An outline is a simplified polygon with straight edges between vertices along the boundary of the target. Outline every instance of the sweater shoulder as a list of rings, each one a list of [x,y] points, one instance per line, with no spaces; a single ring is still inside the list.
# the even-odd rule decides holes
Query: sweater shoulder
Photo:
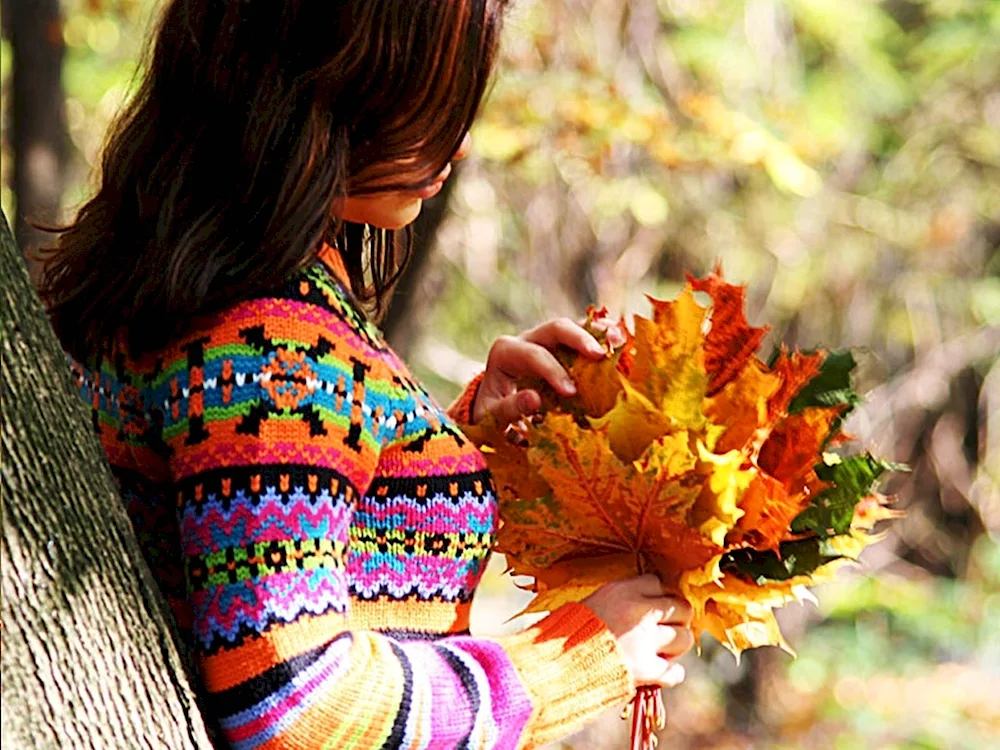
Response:
[[[163,349],[129,359],[124,368],[128,380],[142,383],[141,396],[161,456],[168,462],[174,479],[201,471],[206,466],[228,466],[257,461],[268,446],[293,446],[302,462],[321,460],[312,454],[322,453],[328,463],[359,453],[363,460],[350,462],[352,479],[360,481],[381,448],[380,436],[373,433],[373,422],[391,409],[396,362],[379,331],[357,310],[330,271],[319,260],[289,276],[266,293],[242,299],[213,314],[202,315],[180,336]]]
[[[389,349],[380,331],[352,302],[349,294],[329,268],[318,259],[265,292],[236,302],[217,312],[200,316],[177,340],[160,350],[129,361],[127,370],[139,375],[146,384],[156,386],[174,370],[203,366],[207,359],[232,359],[246,353],[305,352],[312,357],[332,358],[371,369],[381,369]]]

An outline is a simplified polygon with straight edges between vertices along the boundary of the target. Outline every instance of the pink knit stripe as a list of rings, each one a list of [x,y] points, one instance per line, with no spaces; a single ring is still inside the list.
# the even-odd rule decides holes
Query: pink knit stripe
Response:
[[[272,731],[287,721],[292,712],[298,713],[313,703],[341,677],[348,665],[346,659],[351,647],[351,640],[341,640],[334,643],[328,652],[311,668],[293,678],[291,685],[281,691],[282,696],[272,693],[253,716],[242,723],[228,720],[223,723],[227,738],[231,741],[245,740],[261,733]]]
[[[495,642],[467,637],[455,637],[448,640],[451,647],[465,651],[480,665],[488,682],[493,719],[499,733],[494,746],[497,750],[515,750],[522,731],[532,713],[531,701],[503,648]]]
[[[476,449],[475,452],[464,452],[460,454],[443,455],[424,458],[413,456],[406,456],[404,461],[395,462],[390,456],[385,456],[384,462],[379,465],[376,478],[415,478],[431,476],[444,476],[475,473],[487,468],[486,462],[481,453]]]
[[[387,499],[384,503],[366,503],[363,508],[366,514],[370,514],[371,521],[366,517],[365,521],[403,523],[408,528],[427,528],[437,533],[456,532],[466,532],[473,529],[495,528],[496,510],[492,496],[488,495],[481,498],[467,499],[460,497],[456,500],[450,497],[440,496],[419,501],[405,496]]]

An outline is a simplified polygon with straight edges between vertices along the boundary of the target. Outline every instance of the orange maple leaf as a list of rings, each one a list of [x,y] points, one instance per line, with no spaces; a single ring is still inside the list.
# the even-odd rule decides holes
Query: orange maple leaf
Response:
[[[769,400],[769,415],[772,419],[785,414],[792,400],[802,387],[818,374],[826,354],[822,352],[807,353],[797,352],[790,353],[783,346],[771,370],[780,382],[780,386]]]
[[[527,455],[530,463],[552,490],[544,496],[501,505],[501,523],[498,544],[514,571],[535,576],[539,592],[562,589],[561,597],[547,596],[545,606],[574,598],[581,591],[564,588],[569,582],[592,578],[581,571],[594,570],[595,584],[638,574],[642,570],[659,572],[665,580],[679,580],[680,570],[700,566],[722,550],[685,520],[702,489],[699,485],[681,480],[697,463],[685,435],[657,440],[647,448],[647,466],[658,465],[658,472],[643,471],[637,462],[624,462],[606,448],[606,428],[584,429],[569,415],[551,414],[534,429]],[[584,563],[598,557],[600,562]]]
[[[708,293],[713,302],[712,327],[705,339],[705,366],[710,379],[708,394],[713,395],[731,381],[755,353],[769,327],[751,327],[745,316],[744,309],[745,287],[728,284],[722,278],[721,269],[717,267],[714,273],[702,279],[697,279],[688,274],[688,282],[694,290]]]

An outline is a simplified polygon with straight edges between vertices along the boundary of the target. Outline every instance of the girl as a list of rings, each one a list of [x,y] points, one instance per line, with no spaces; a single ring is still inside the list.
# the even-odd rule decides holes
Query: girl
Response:
[[[120,118],[105,148],[100,189],[61,235],[48,263],[44,293],[149,562],[196,657],[205,693],[203,709],[235,748],[529,748],[563,737],[607,708],[624,705],[638,685],[674,685],[684,674],[671,660],[690,648],[689,608],[648,576],[606,586],[582,603],[563,606],[521,634],[481,639],[468,634],[469,608],[496,533],[496,499],[485,461],[459,429],[489,413],[508,423],[540,408],[538,392],[518,389],[516,380],[539,376],[568,396],[575,388],[551,351],[561,345],[598,358],[602,349],[579,325],[560,319],[494,344],[485,370],[448,411],[434,403],[365,315],[378,316],[409,252],[405,228],[469,149],[468,132],[492,70],[505,0],[172,0],[165,9],[138,94]]]

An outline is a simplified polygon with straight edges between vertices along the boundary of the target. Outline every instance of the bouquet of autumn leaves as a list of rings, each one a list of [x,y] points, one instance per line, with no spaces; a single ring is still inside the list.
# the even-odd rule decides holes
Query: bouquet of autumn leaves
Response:
[[[776,644],[789,651],[772,610],[788,602],[812,598],[806,587],[828,578],[841,563],[855,559],[872,538],[873,524],[896,515],[872,489],[881,474],[894,467],[868,454],[842,455],[834,451],[847,441],[840,424],[859,400],[848,380],[855,363],[849,352],[777,352],[766,364],[755,353],[767,329],[751,327],[744,316],[744,288],[727,284],[718,271],[703,279],[692,279],[673,302],[652,299],[653,319],[635,317],[633,331],[601,310],[589,310],[585,326],[609,351],[601,362],[566,354],[562,360],[577,385],[577,395],[567,399],[538,383],[544,405],[540,416],[504,431],[487,422],[470,433],[487,457],[499,492],[501,521],[497,549],[505,555],[512,574],[532,577],[529,589],[537,594],[525,612],[549,611],[568,601],[579,601],[609,581],[651,572],[692,605],[694,636],[707,632],[737,656],[747,648]],[[695,291],[709,294],[710,309],[697,303]]]

